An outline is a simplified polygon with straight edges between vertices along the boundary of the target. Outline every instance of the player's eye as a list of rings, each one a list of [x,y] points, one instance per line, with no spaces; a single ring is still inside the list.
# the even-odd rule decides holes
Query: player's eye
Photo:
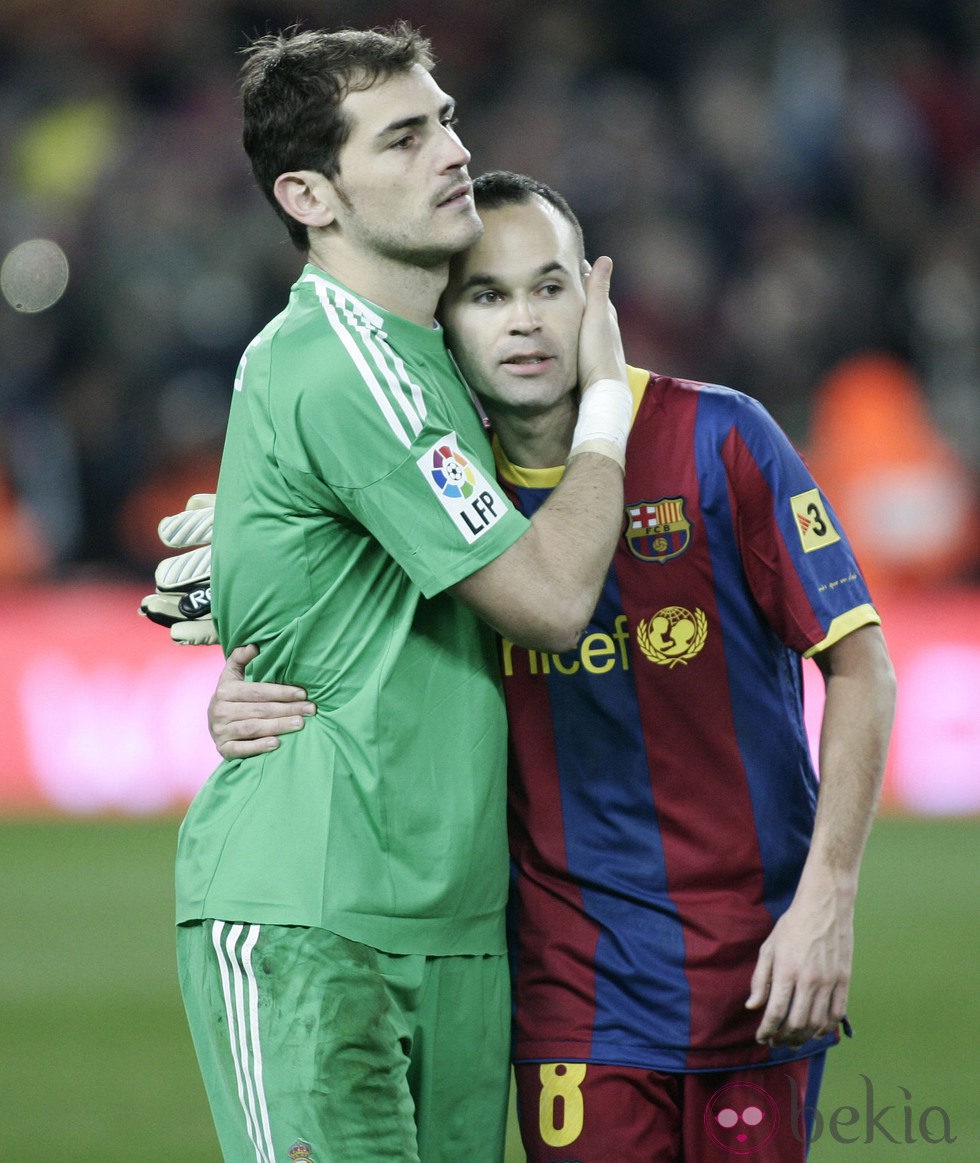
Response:
[[[563,288],[560,283],[552,282],[541,285],[538,289],[539,294],[549,298],[557,296],[562,292]]]
[[[480,292],[475,296],[473,301],[478,304],[485,305],[493,305],[502,301],[502,297],[498,291],[489,289]]]

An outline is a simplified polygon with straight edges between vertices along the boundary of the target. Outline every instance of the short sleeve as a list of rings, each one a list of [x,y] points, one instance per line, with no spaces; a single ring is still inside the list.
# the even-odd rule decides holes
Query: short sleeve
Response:
[[[800,654],[810,655],[863,624],[879,621],[864,579],[838,516],[785,434],[758,401],[736,394],[735,421],[724,443],[723,451],[741,559],[753,596],[783,641]]]
[[[339,372],[285,398],[291,402],[276,418],[275,454],[281,471],[302,494],[339,518],[355,519],[380,543],[428,598],[455,584],[502,554],[527,529],[528,522],[514,507],[494,479],[492,450],[469,396],[446,362],[411,375],[402,367],[399,377],[369,379],[335,357],[330,362]]]

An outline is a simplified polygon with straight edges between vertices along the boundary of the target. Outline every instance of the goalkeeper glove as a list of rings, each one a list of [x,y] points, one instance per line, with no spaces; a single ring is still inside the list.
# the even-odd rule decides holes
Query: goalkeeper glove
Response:
[[[156,592],[143,598],[139,612],[156,623],[169,628],[172,639],[179,644],[200,645],[218,644],[218,640],[211,612],[211,544],[215,494],[195,494],[188,500],[185,512],[164,518],[159,524],[159,535],[164,544],[173,548],[185,549],[197,546],[182,554],[162,560],[155,570]]]

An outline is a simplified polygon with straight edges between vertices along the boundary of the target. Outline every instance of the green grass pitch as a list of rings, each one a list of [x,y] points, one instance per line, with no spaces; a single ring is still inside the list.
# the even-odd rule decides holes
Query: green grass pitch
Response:
[[[29,821],[0,823],[0,1160],[55,1158],[77,1163],[214,1163],[219,1157],[175,982],[172,927],[172,863],[176,820],[146,821]],[[811,1153],[811,1160],[980,1160],[980,1056],[978,1050],[980,820],[930,821],[883,817],[875,826],[863,872],[851,1008],[856,1037],[832,1053],[820,1106],[825,1126]],[[506,1163],[522,1163],[523,1155],[513,1134]]]

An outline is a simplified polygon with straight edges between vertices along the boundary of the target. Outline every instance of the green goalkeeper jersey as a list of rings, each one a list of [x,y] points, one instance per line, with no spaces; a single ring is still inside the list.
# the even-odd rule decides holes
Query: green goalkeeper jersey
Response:
[[[506,726],[494,633],[469,610],[443,592],[504,552],[528,527],[494,482],[491,452],[479,417],[438,329],[412,324],[359,299],[315,267],[307,266],[292,290],[288,307],[249,344],[237,372],[219,481],[214,530],[213,586],[215,619],[224,650],[252,642],[261,648],[248,678],[304,685],[318,713],[270,754],[221,764],[195,798],[181,827],[177,861],[177,920],[207,918],[320,927],[391,953],[501,953],[507,873],[505,821]]]

